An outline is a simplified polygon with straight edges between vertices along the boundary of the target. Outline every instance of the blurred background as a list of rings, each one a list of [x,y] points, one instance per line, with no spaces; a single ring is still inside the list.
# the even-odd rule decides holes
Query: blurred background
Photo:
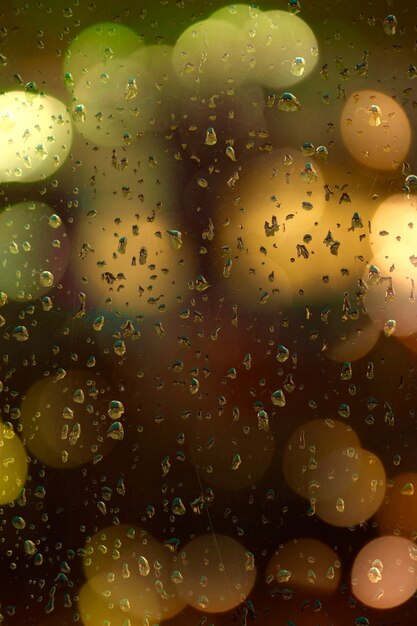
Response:
[[[7,625],[64,626],[248,625],[273,626],[409,626],[417,624],[417,505],[416,406],[417,328],[416,147],[417,9],[407,1],[296,0],[242,4],[198,0],[17,2],[4,0],[0,8],[0,581],[0,620]]]

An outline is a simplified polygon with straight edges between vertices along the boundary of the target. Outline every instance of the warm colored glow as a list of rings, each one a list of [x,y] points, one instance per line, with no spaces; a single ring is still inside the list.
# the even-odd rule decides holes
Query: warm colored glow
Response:
[[[231,5],[225,6],[215,11],[210,15],[211,19],[216,19],[228,22],[239,28],[245,27],[249,19],[255,20],[259,16],[260,10],[257,6],[245,4],[233,4]]]
[[[379,510],[377,516],[378,526],[380,534],[386,534],[391,533],[398,536],[402,536],[413,540],[417,540],[417,473],[413,472],[406,472],[395,476],[387,490],[383,506]]]
[[[381,202],[374,213],[371,220],[371,225],[372,231],[370,235],[371,243],[374,254],[378,254],[382,250],[389,249],[393,256],[400,258],[417,252],[416,241],[417,219],[417,202],[414,195],[398,194],[390,196]]]
[[[232,260],[229,283],[234,295],[247,305],[255,306],[266,291],[269,296],[270,306],[288,306],[298,293],[303,295],[302,303],[329,302],[329,296],[341,298],[341,290],[354,288],[369,253],[368,240],[362,238],[363,228],[352,228],[353,210],[341,209],[326,201],[323,189],[325,182],[342,181],[339,171],[327,173],[325,179],[318,159],[313,161],[299,150],[289,149],[277,149],[266,155],[253,157],[246,162],[244,172],[240,175],[238,199],[225,197],[220,203],[223,220],[220,231],[222,246],[229,246]],[[276,229],[272,228],[272,216],[277,218]],[[366,210],[360,218],[366,222]]]
[[[299,82],[313,70],[318,60],[318,43],[312,30],[303,19],[286,11],[276,10],[272,10],[264,12],[259,11],[257,17],[250,17],[242,27],[244,33],[249,43],[249,56],[251,60],[251,78],[272,89],[289,87]]]
[[[242,5],[233,5],[216,10],[208,19],[196,23],[186,29],[178,39],[174,50],[173,65],[183,85],[190,93],[205,94],[222,91],[236,86],[243,81],[251,80],[270,88],[282,88],[290,86],[298,82],[312,71],[318,60],[318,44],[312,30],[301,18],[285,11],[274,10],[263,12],[254,6]]]
[[[332,346],[326,354],[329,358],[340,363],[358,361],[371,351],[376,344],[380,335],[381,329],[377,324],[371,324],[367,323],[359,328],[349,332],[344,338],[334,342]]]
[[[103,60],[90,67],[88,73],[82,75],[74,86],[74,108],[81,103],[85,109],[84,115],[78,115],[75,110],[74,117],[77,130],[87,139],[95,144],[112,147],[128,145],[138,139],[141,133],[159,131],[170,128],[175,107],[173,72],[171,66],[171,47],[165,45],[142,47],[126,57]]]
[[[245,547],[229,536],[209,534],[199,537],[189,542],[184,548],[181,554],[181,559],[184,565],[183,570],[184,581],[179,587],[180,592],[185,601],[198,610],[210,613],[219,613],[233,609],[246,599],[251,591],[256,579],[256,571],[252,555],[246,551]]]
[[[337,526],[349,527],[364,522],[377,512],[383,501],[386,487],[386,481],[384,468],[379,458],[366,450],[360,449],[356,450],[331,453],[322,460],[314,478],[321,486],[317,489],[311,490],[312,495],[316,498],[315,511],[319,518],[328,523]]]
[[[353,565],[351,575],[352,591],[359,601],[373,608],[386,609],[398,606],[407,601],[415,592],[417,585],[417,555],[415,545],[410,541],[401,537],[384,536],[374,540],[365,545],[357,556]]]
[[[411,141],[411,130],[409,121],[405,112],[398,102],[385,93],[371,90],[362,90],[351,95],[347,101],[341,115],[341,130],[344,143],[351,154],[362,164],[373,169],[394,170],[399,167],[407,155]]]
[[[417,331],[417,312],[415,300],[415,286],[417,282],[417,249],[415,243],[415,230],[417,226],[416,215],[417,217],[415,197],[396,194],[388,198],[380,204],[372,219],[372,237],[371,241],[374,255],[369,264],[377,267],[379,274],[374,277],[369,276],[369,271],[362,276],[369,284],[365,302],[366,307],[371,318],[382,331],[386,320],[396,320],[395,336],[405,337]]]
[[[248,69],[248,60],[245,53],[245,37],[242,31],[230,22],[220,19],[210,18],[190,25],[178,38],[173,51],[172,61],[174,69],[182,85],[188,93],[211,94],[234,87],[240,83],[247,77]]]
[[[0,214],[0,276],[1,288],[12,300],[32,300],[48,293],[61,279],[67,266],[69,253],[69,243],[65,226],[61,222],[61,218],[46,204],[34,201],[20,203],[12,206],[8,205]],[[42,274],[46,271],[53,275],[50,281],[43,279]]]
[[[309,498],[318,491],[315,485],[316,475],[320,478],[320,482],[326,470],[330,471],[329,460],[333,456],[344,459],[348,453],[355,455],[360,448],[359,438],[349,425],[337,420],[316,419],[306,423],[299,427],[291,436],[285,448],[283,459],[283,467],[285,478],[292,489],[301,496]],[[326,469],[322,471],[321,467],[322,463]]]
[[[6,424],[0,424],[0,504],[6,504],[14,501],[20,496],[26,480],[28,468],[27,456],[24,448],[20,440],[14,432],[10,425]]]
[[[298,590],[303,593],[322,593],[330,594],[335,592],[338,588],[341,576],[341,563],[336,552],[322,542],[315,539],[305,538],[298,538],[279,546],[267,566],[266,577],[270,575],[274,576],[274,582],[283,587]]]
[[[86,542],[84,546],[85,552],[83,556],[83,570],[87,579],[91,579],[95,576],[107,571],[115,560],[113,556],[119,557],[122,554],[133,554],[138,548],[141,551],[154,549],[156,542],[154,538],[146,531],[134,525],[121,524],[116,526],[110,526],[102,528],[91,536]]]
[[[0,162],[0,183],[11,182],[17,182],[24,183],[41,180],[53,174],[63,165],[71,150],[73,133],[70,115],[65,105],[54,97],[48,95],[18,91],[0,93],[0,139],[1,143]]]
[[[93,251],[83,258],[75,259],[74,272],[78,278],[88,283],[91,304],[104,308],[111,308],[132,315],[142,314],[159,315],[158,305],[169,306],[181,301],[181,297],[186,293],[186,278],[194,278],[191,270],[184,261],[187,243],[181,251],[172,245],[172,238],[166,231],[175,229],[176,221],[159,215],[154,222],[147,222],[146,213],[137,218],[137,205],[131,205],[123,214],[123,223],[115,228],[114,219],[117,201],[110,198],[101,205],[100,217],[85,220],[79,231],[79,239],[89,243]],[[132,235],[132,227],[138,227],[138,236]],[[119,242],[125,236],[126,246]]]
[[[157,542],[149,533],[134,526],[129,527],[125,524],[117,527],[111,526],[98,531],[85,545],[86,554],[83,560],[84,571],[87,578],[89,591],[85,591],[94,606],[95,598],[101,598],[101,611],[109,609],[110,605],[114,605],[116,617],[119,611],[127,613],[133,619],[143,619],[147,616],[157,620],[170,618],[182,610],[186,604],[179,594],[179,587],[183,584],[181,576],[185,574],[183,568],[178,566],[172,552]],[[95,609],[87,602],[82,604],[82,610],[87,614]]]
[[[100,376],[89,371],[79,370],[71,370],[62,378],[58,375],[36,381],[25,394],[20,407],[21,413],[20,417],[24,441],[31,453],[47,465],[58,468],[68,468],[77,467],[86,463],[97,462],[105,455],[109,453],[114,444],[113,439],[106,437],[111,420],[107,415],[108,395],[110,388]],[[107,390],[107,394],[100,397],[102,388]]]
[[[293,490],[310,501],[310,513],[315,514],[323,520],[332,525],[349,527],[363,522],[373,515],[381,505],[385,494],[386,483],[384,467],[376,455],[362,449],[358,437],[349,426],[339,421],[318,419],[308,422],[294,432],[286,446],[283,459],[283,467],[285,478]]]
[[[106,622],[114,626],[124,626],[126,623],[126,613],[122,612],[119,605],[114,601],[112,597],[108,595],[108,591],[103,584],[103,592],[99,595],[92,589],[91,585],[87,582],[81,588],[78,594],[78,608],[82,621],[85,626],[103,626]]]
[[[415,286],[417,282],[417,269],[410,261],[408,253],[410,249],[404,254],[393,252],[393,247],[388,243],[386,247],[380,249],[370,261],[369,267],[374,266],[379,271],[380,279],[368,281],[369,273],[368,269],[363,275],[363,280],[369,282],[369,288],[366,293],[365,304],[369,316],[374,323],[382,331],[389,320],[395,320],[395,335],[405,337],[417,331],[417,305],[415,299]]]
[[[120,61],[136,51],[139,47],[144,45],[138,34],[128,27],[112,22],[95,23],[83,30],[72,40],[66,53],[63,68],[65,76],[65,82],[70,92],[74,84],[83,77],[86,81],[91,68],[102,62],[108,63],[114,59]]]

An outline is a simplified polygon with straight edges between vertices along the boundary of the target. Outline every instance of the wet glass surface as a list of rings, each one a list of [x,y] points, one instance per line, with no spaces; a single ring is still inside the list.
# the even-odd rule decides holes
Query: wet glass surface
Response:
[[[417,270],[417,167],[415,162],[417,9],[409,2],[299,1],[240,4],[191,0],[13,2],[4,0],[0,10],[0,618],[4,626],[224,626],[414,626],[417,622],[417,466],[416,462]]]

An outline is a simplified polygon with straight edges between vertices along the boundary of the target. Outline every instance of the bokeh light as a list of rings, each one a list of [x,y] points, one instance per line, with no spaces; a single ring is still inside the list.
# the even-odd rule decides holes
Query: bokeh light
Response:
[[[139,47],[144,45],[143,41],[135,31],[123,25],[112,22],[104,22],[91,25],[78,34],[71,42],[66,53],[63,65],[65,84],[71,92],[74,84],[82,78],[87,76],[91,68],[100,63],[123,59],[136,51]]]
[[[367,323],[359,328],[347,333],[345,337],[334,342],[331,348],[326,353],[327,357],[339,363],[354,362],[361,359],[373,349],[377,342],[381,332],[381,328],[377,324]]]
[[[209,613],[220,613],[234,608],[246,599],[251,591],[256,579],[256,570],[254,562],[254,556],[246,550],[244,546],[231,537],[214,533],[198,537],[187,543],[181,554],[184,565],[183,582],[180,586],[180,592],[185,601],[196,609]]]
[[[88,72],[74,84],[74,120],[76,129],[88,140],[98,145],[113,147],[129,145],[140,137],[142,133],[169,129],[175,116],[176,98],[176,85],[173,79],[171,64],[171,46],[143,46],[125,58],[114,58],[100,62],[90,67]],[[84,108],[76,109],[80,104]]]
[[[384,466],[378,457],[366,450],[358,449],[354,451],[350,450],[343,453],[335,452],[322,459],[314,478],[321,487],[310,490],[315,500],[315,511],[317,516],[324,521],[335,526],[348,527],[364,522],[377,512],[383,501],[386,488],[386,480]]]
[[[406,157],[410,147],[411,139],[411,127],[407,116],[400,104],[387,94],[378,91],[368,90],[361,90],[351,95],[347,100],[340,119],[342,138],[349,152],[363,165],[378,170],[396,170],[402,163]]]
[[[405,472],[395,476],[389,484],[383,504],[377,514],[378,527],[380,534],[393,534],[397,536],[401,536],[415,541],[417,537],[417,473],[413,472]]]
[[[0,215],[0,254],[1,258],[0,273],[0,279],[3,291],[13,300],[32,300],[48,293],[52,288],[58,284],[63,275],[67,265],[69,254],[69,243],[66,228],[61,219],[49,206],[42,202],[30,201],[4,207]],[[46,271],[53,275],[50,281],[43,279],[41,274]]]
[[[0,155],[0,183],[13,182],[25,183],[44,179],[56,172],[64,163],[71,151],[73,133],[70,115],[65,105],[54,97],[37,92],[33,93],[22,91],[9,91],[0,94],[0,134],[2,149]]]
[[[368,242],[352,224],[352,211],[337,211],[327,202],[323,188],[326,182],[319,163],[310,163],[310,157],[295,149],[278,149],[266,155],[254,157],[246,161],[243,173],[239,175],[239,195],[232,198],[225,197],[221,202],[223,222],[219,224],[223,258],[231,257],[232,265],[228,282],[234,293],[246,306],[255,304],[265,292],[269,295],[278,295],[278,302],[287,307],[301,293],[307,303],[329,302],[329,298],[339,297],[342,290],[353,288],[364,268],[369,248]],[[276,297],[271,297],[270,301],[276,307]],[[244,282],[245,289],[239,289]]]
[[[78,608],[82,621],[85,626],[101,626],[107,622],[119,626],[123,626],[126,622],[126,615],[114,601],[111,597],[107,598],[103,594],[98,594],[92,589],[91,585],[87,582],[80,588],[78,603]]]
[[[299,0],[261,4],[169,0],[72,2],[7,2],[0,19],[0,327],[0,515],[1,624],[23,626],[28,622],[45,626],[227,626],[364,626],[417,624],[417,476],[414,461],[417,336],[415,227],[417,175],[414,165],[416,112],[413,9],[391,1],[389,10],[337,0],[314,4]]]
[[[336,552],[324,543],[316,539],[302,537],[292,540],[280,545],[269,562],[266,571],[266,579],[273,577],[274,584],[294,590],[298,590],[303,593],[326,594],[333,594],[338,588],[341,577],[341,562]]]
[[[368,270],[364,272],[363,279],[369,285],[364,301],[368,315],[374,323],[381,331],[385,329],[385,325],[391,320],[395,321],[394,331],[396,336],[405,337],[417,331],[417,307],[415,297],[415,285],[417,281],[417,267],[413,266],[407,254],[399,254],[394,251],[392,246],[388,243],[386,247],[380,249],[369,263]]]
[[[360,440],[350,425],[337,420],[325,419],[317,419],[305,423],[294,431],[286,445],[283,457],[283,468],[286,481],[295,492],[306,498],[310,498],[312,490],[316,491],[315,482],[315,476],[321,472],[321,463],[330,458],[332,454],[342,458],[352,451],[354,460],[355,453],[360,449]]]
[[[257,17],[250,17],[242,29],[250,42],[250,55],[252,59],[251,70],[251,78],[257,80],[266,87],[273,89],[290,87],[309,75],[317,64],[319,53],[317,40],[310,26],[300,17],[286,11],[276,10],[259,11]]]
[[[401,537],[385,536],[373,540],[364,546],[358,554],[352,567],[351,578],[352,592],[360,602],[374,608],[387,609],[401,605],[414,595],[417,585],[417,557],[415,545],[410,541]]]
[[[108,393],[110,389],[102,377],[96,373],[92,376],[91,370],[74,370],[67,372],[58,372],[55,376],[35,382],[26,393],[20,405],[20,421],[24,441],[31,453],[47,465],[58,468],[72,468],[88,463],[96,463],[109,453],[115,443],[114,438],[106,436],[112,420],[107,415],[108,397],[102,397],[104,390]]]
[[[247,62],[245,52],[245,38],[243,32],[229,21],[214,18],[210,18],[191,25],[178,38],[173,51],[172,61],[174,70],[187,94],[194,94],[207,95],[236,86],[247,77]]]
[[[371,244],[375,255],[382,250],[390,249],[394,258],[402,257],[407,255],[411,256],[415,250],[415,233],[414,228],[417,228],[417,203],[414,196],[397,193],[386,198],[379,204],[372,217],[371,223],[372,230],[370,234]]]
[[[82,257],[74,258],[73,271],[76,277],[88,283],[91,302],[94,306],[102,308],[109,307],[134,315],[142,314],[159,315],[158,305],[170,306],[177,303],[186,292],[184,277],[193,279],[190,266],[184,260],[187,244],[180,250],[183,241],[181,236],[170,235],[167,231],[177,231],[175,220],[160,216],[154,221],[148,221],[143,213],[139,218],[136,205],[129,207],[128,211],[124,211],[122,228],[115,228],[114,217],[118,202],[109,197],[101,206],[99,218],[85,219],[78,233],[79,239],[89,244],[92,252]],[[176,242],[180,244],[176,250]]]
[[[135,620],[150,618],[158,620],[171,618],[184,608],[185,602],[179,593],[179,589],[182,583],[182,576],[174,559],[173,553],[153,538],[148,532],[133,526],[123,524],[116,528],[111,526],[98,531],[85,545],[85,556],[83,560],[84,571],[88,580],[83,596],[80,600],[80,608],[86,619],[88,615],[95,615],[96,604],[100,613],[111,613],[117,620],[120,613],[128,614]]]
[[[417,261],[414,231],[416,209],[414,197],[396,194],[389,197],[380,204],[372,219],[372,237],[371,241],[374,255],[369,264],[368,271],[363,277],[369,285],[366,296],[365,303],[369,316],[382,331],[386,322],[391,319],[396,321],[395,334],[401,337],[405,337],[417,331],[417,314],[415,300],[415,286],[417,279]]]
[[[1,423],[0,428],[0,504],[4,504],[12,502],[20,496],[24,487],[28,470],[28,462],[25,450],[19,438],[14,431],[11,424]]]

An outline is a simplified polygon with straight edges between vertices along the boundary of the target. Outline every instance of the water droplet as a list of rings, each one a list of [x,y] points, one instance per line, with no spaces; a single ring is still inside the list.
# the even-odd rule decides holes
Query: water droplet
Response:
[[[80,404],[84,402],[85,398],[85,396],[83,390],[79,388],[80,389],[76,389],[73,394],[73,401]]]
[[[26,327],[21,325],[14,327],[13,334],[12,332],[13,336],[17,341],[22,342],[27,341],[29,338],[29,333]]]
[[[66,86],[70,86],[71,87],[75,85],[74,80],[72,75],[70,72],[66,72],[64,76],[64,82]]]
[[[382,124],[382,113],[380,107],[374,104],[369,107],[368,114],[368,122],[370,126],[372,126],[376,127]]]
[[[342,498],[338,498],[336,502],[336,509],[339,513],[343,513],[345,509],[345,504],[343,499]]]
[[[234,148],[230,145],[227,145],[225,150],[226,156],[233,161],[237,161]]]
[[[369,285],[373,286],[379,284],[381,280],[381,273],[378,267],[374,265],[371,265],[368,272],[368,281]]]
[[[96,318],[93,324],[93,329],[96,331],[101,331],[104,325],[104,317],[102,316],[100,316]]]
[[[272,403],[276,406],[282,407],[286,405],[286,401],[285,396],[282,390],[278,390],[274,392],[273,392],[271,396]]]
[[[74,107],[73,112],[73,117],[74,121],[79,122],[85,122],[86,118],[86,109],[84,105],[83,104],[79,104]]]
[[[24,519],[20,516],[16,516],[12,518],[12,523],[15,528],[19,530],[23,530],[26,526],[26,523]]]
[[[349,405],[348,405],[344,403],[340,405],[339,406],[338,412],[341,417],[348,418],[350,417],[350,410]]]
[[[395,332],[396,328],[396,321],[394,320],[389,320],[385,322],[384,327],[384,333],[386,337],[389,337]]]
[[[124,436],[124,429],[122,424],[120,421],[116,421],[112,423],[108,429],[107,433],[107,437],[111,438],[115,440],[123,440]]]
[[[374,566],[369,569],[367,574],[368,578],[369,581],[374,584],[378,583],[382,578],[382,573],[380,569],[377,568],[379,567]]]
[[[237,470],[241,464],[242,462],[241,458],[239,454],[240,453],[235,453],[235,454],[232,461],[232,470]]]
[[[123,356],[126,352],[126,346],[124,341],[122,340],[118,340],[114,343],[113,348],[113,350],[115,354],[119,356]]]
[[[341,374],[340,376],[341,380],[350,380],[352,377],[352,367],[350,362],[344,362],[342,366]]]
[[[397,18],[393,15],[389,15],[384,19],[383,26],[384,31],[387,35],[391,36],[395,35],[396,31],[397,23]]]
[[[289,357],[289,351],[286,347],[281,344],[278,347],[276,358],[280,363],[283,363],[287,361]]]
[[[288,92],[284,92],[281,96],[278,101],[278,109],[282,111],[289,112],[296,112],[301,109],[301,105],[296,96]]]
[[[406,496],[410,496],[414,495],[414,486],[412,483],[408,482],[406,483],[405,483],[401,489],[401,494]]]
[[[183,243],[182,240],[182,234],[180,231],[176,230],[166,230],[167,234],[169,235],[171,247],[176,250],[180,249],[181,248]]]
[[[109,404],[107,413],[113,420],[120,419],[122,415],[123,415],[125,410],[123,405],[120,401],[116,400],[112,400]]]
[[[277,581],[280,583],[288,582],[290,579],[292,575],[292,571],[285,569],[280,569],[277,573]]]
[[[52,228],[58,228],[61,226],[62,222],[61,218],[56,214],[52,214],[49,218],[48,223]]]
[[[318,180],[318,176],[316,171],[311,163],[306,163],[305,166],[304,170],[302,171],[300,175],[303,181],[307,182],[308,183],[313,183],[317,181]]]
[[[305,59],[302,57],[297,56],[299,57],[295,57],[291,65],[291,69],[290,70],[293,75],[298,76],[302,76],[304,73],[306,64],[305,63]]]
[[[175,515],[181,516],[185,514],[186,513],[186,509],[180,497],[175,497],[172,502],[171,509],[172,513]]]
[[[137,85],[136,80],[134,77],[130,77],[132,78],[129,78],[125,89],[125,96],[124,96],[126,101],[129,101],[137,97],[138,92],[138,88]]]
[[[11,254],[18,254],[19,252],[19,247],[17,243],[18,242],[12,241],[9,245],[9,250]]]
[[[198,607],[204,610],[206,610],[207,609],[209,605],[209,601],[207,596],[203,595],[202,595],[198,598],[197,603]]]
[[[214,128],[213,127],[209,127],[206,132],[205,145],[212,146],[216,144],[217,142],[217,136]]]
[[[180,571],[178,570],[176,570],[172,572],[171,577],[171,581],[176,584],[181,584],[183,581],[183,577]]]
[[[107,513],[107,509],[106,505],[103,501],[100,500],[99,502],[98,500],[96,504],[98,509],[102,514],[102,515],[106,515]]]
[[[143,576],[148,576],[150,572],[150,566],[148,561],[145,556],[139,556],[138,559],[138,563],[139,573]]]
[[[52,287],[54,283],[54,277],[52,273],[48,271],[42,271],[40,275],[39,281],[42,286],[47,287]]]
[[[288,3],[288,9],[291,13],[296,14],[298,14],[301,10],[300,0],[289,0]]]
[[[29,540],[25,540],[24,545],[24,549],[26,554],[30,556],[32,556],[34,555],[36,551],[36,547],[33,541]]]

